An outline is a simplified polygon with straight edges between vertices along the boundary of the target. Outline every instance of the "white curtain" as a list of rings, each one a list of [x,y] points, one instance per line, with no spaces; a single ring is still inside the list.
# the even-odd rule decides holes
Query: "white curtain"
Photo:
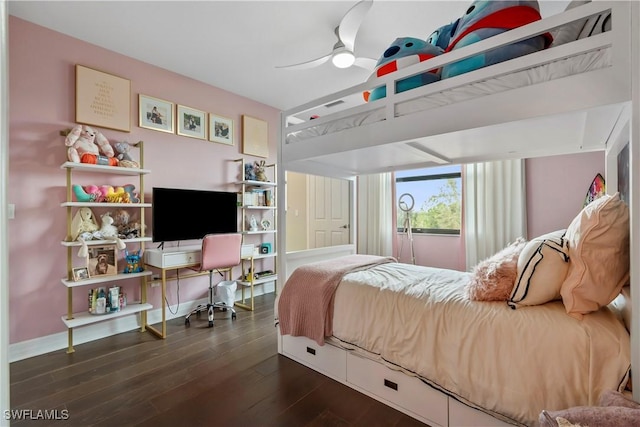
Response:
[[[506,160],[465,165],[463,174],[464,178],[463,192],[464,196],[464,221],[466,256],[466,265],[468,270],[475,266],[478,262],[491,256],[519,237],[526,237],[526,193],[524,160]]]
[[[362,254],[386,256],[392,256],[392,238],[393,234],[392,211],[393,204],[392,195],[392,177],[390,173],[358,176],[357,203],[357,210],[358,214],[357,223],[357,253]]]

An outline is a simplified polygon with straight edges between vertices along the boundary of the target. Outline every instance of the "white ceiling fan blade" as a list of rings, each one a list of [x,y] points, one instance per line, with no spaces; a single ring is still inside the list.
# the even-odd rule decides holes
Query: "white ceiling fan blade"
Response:
[[[301,63],[294,64],[282,66],[276,66],[276,68],[299,70],[309,69],[323,64],[334,54],[332,52],[319,58],[308,61]]]
[[[361,57],[356,57],[354,65],[367,70],[372,71],[374,70],[377,63],[377,60],[371,58]]]
[[[348,50],[353,51],[357,32],[367,13],[372,6],[373,0],[362,0],[349,9],[342,19],[339,26],[339,38]]]

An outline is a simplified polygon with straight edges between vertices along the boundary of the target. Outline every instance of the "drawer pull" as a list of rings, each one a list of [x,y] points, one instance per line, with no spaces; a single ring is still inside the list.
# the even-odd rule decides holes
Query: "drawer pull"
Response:
[[[316,355],[316,350],[312,348],[308,347],[306,349],[307,353],[309,353],[313,355]]]
[[[392,389],[396,391],[398,390],[398,384],[386,379],[384,379],[384,385],[387,387]]]

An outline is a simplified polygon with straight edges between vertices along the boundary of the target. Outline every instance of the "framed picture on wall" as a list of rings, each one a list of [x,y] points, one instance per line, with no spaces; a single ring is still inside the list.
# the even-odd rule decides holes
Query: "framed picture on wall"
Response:
[[[168,101],[141,94],[139,94],[139,127],[161,131],[163,132],[174,133],[174,118],[175,104]]]
[[[108,245],[89,247],[89,253],[88,264],[87,266],[90,277],[94,277],[108,275],[113,275],[117,274],[117,249],[115,244]]]
[[[207,140],[207,135],[208,124],[207,121],[207,114],[203,111],[181,105],[177,105],[177,133],[178,135]]]
[[[245,115],[242,116],[243,154],[251,155],[261,157],[268,157],[268,123],[263,120]]]
[[[209,141],[216,142],[228,145],[234,145],[234,137],[233,120],[231,119],[209,113]]]
[[[130,118],[131,106],[130,80],[93,69],[77,64],[76,69],[76,122],[84,124],[122,131],[130,132],[131,122]]]

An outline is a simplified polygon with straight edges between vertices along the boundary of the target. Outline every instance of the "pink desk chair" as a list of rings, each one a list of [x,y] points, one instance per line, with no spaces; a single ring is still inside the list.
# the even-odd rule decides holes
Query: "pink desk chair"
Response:
[[[231,310],[232,314],[232,320],[237,318],[235,308],[227,306],[224,302],[214,302],[213,297],[214,289],[219,283],[213,284],[213,275],[214,271],[224,277],[222,270],[227,271],[230,279],[232,267],[239,265],[241,260],[241,248],[242,236],[238,233],[230,234],[209,234],[204,237],[202,241],[202,246],[201,261],[200,265],[192,268],[193,270],[201,272],[209,271],[209,286],[208,303],[205,305],[199,305],[188,314],[185,318],[185,325],[190,325],[190,316],[204,311],[208,312],[209,327],[213,327],[214,321],[214,311],[216,307],[225,310]]]

